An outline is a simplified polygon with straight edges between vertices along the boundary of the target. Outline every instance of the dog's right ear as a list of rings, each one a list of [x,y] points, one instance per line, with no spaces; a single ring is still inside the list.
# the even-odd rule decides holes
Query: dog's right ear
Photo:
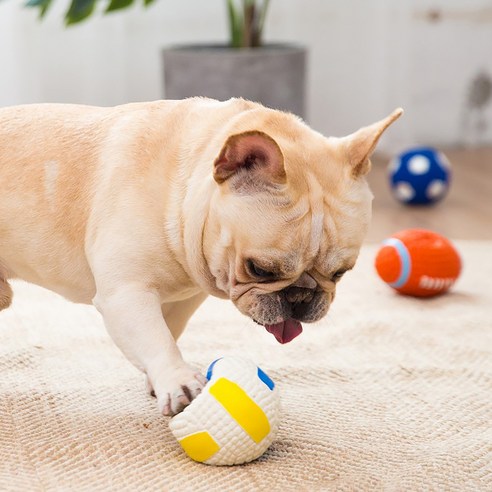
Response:
[[[284,158],[280,148],[273,138],[262,132],[258,131],[251,131],[233,135],[228,138],[214,164],[214,178],[217,183],[221,184],[233,176],[241,171],[248,173],[254,179],[263,181],[267,183],[284,184],[286,180],[284,164]]]

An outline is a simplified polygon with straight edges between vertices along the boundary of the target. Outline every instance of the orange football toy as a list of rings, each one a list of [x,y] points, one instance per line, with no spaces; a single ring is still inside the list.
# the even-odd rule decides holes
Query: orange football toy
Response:
[[[420,297],[429,297],[446,292],[455,282],[461,272],[461,259],[456,249],[448,239],[434,232],[420,229],[409,229],[398,232],[384,241],[375,259],[375,267],[382,280],[400,293]]]

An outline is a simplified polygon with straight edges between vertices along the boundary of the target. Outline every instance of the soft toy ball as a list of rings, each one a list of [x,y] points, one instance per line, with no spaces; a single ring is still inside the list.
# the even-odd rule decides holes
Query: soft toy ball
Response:
[[[377,271],[382,280],[400,293],[420,297],[429,297],[446,292],[453,284],[459,276],[461,269],[461,262],[459,254],[450,241],[441,235],[431,231],[419,229],[409,229],[398,232],[384,241],[376,256],[375,265]]]
[[[196,399],[182,412],[171,419],[169,425],[173,434],[189,457],[198,462],[213,465],[233,465],[245,463],[254,460],[263,454],[273,441],[277,433],[280,417],[280,401],[279,392],[273,381],[254,363],[246,359],[235,357],[224,357],[213,362],[207,372],[208,382]]]
[[[417,147],[404,152],[398,155],[391,161],[388,171],[391,188],[394,195],[400,202],[410,205],[426,205],[434,203],[444,198],[449,188],[451,175],[451,167],[449,161],[443,153],[430,147]]]

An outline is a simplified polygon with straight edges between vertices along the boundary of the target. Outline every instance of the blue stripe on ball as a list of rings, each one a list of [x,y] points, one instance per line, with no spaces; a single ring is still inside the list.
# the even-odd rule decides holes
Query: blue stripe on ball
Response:
[[[395,248],[399,256],[402,263],[402,267],[400,275],[396,281],[388,284],[394,288],[399,288],[406,284],[410,275],[411,267],[411,259],[408,251],[406,247],[402,241],[398,239],[394,238],[387,238],[383,243],[384,246],[390,246]]]
[[[258,367],[257,370],[258,376],[261,381],[271,390],[273,391],[275,384],[271,378],[264,372],[263,372],[261,368]]]
[[[223,358],[219,358],[215,360],[209,365],[206,375],[207,380],[211,381],[210,380],[212,376],[214,367],[217,362]]]

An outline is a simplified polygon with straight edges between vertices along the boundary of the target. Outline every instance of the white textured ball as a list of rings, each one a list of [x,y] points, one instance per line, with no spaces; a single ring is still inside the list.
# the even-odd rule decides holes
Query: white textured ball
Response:
[[[182,412],[171,419],[169,424],[171,431],[184,450],[193,460],[213,465],[232,465],[245,463],[254,460],[263,454],[272,443],[277,433],[280,417],[280,399],[279,390],[271,379],[252,361],[237,357],[225,357],[212,362],[207,373],[208,382],[199,396]]]

